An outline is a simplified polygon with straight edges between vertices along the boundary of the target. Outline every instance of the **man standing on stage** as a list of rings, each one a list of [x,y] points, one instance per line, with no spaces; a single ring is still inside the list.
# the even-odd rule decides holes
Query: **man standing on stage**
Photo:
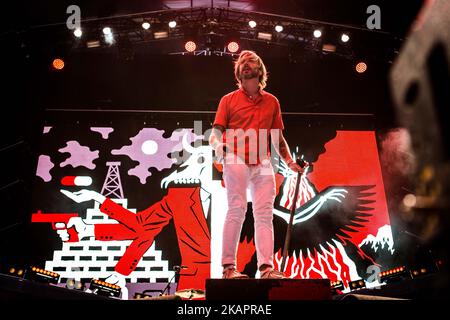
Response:
[[[236,260],[238,243],[247,208],[247,188],[250,189],[253,205],[255,241],[258,268],[260,272],[260,278],[277,279],[286,277],[282,272],[274,270],[273,259],[274,250],[273,211],[273,205],[276,194],[276,187],[273,169],[270,161],[269,142],[269,137],[275,149],[293,171],[303,173],[304,168],[300,167],[291,157],[289,147],[281,132],[284,128],[279,102],[275,96],[263,90],[266,86],[267,76],[267,70],[261,58],[254,51],[242,51],[234,65],[234,73],[239,89],[223,96],[219,104],[209,141],[214,150],[217,158],[222,158],[224,163],[223,172],[225,186],[227,190],[228,211],[224,224],[222,254],[223,278],[248,278],[248,276],[239,272],[236,268]]]

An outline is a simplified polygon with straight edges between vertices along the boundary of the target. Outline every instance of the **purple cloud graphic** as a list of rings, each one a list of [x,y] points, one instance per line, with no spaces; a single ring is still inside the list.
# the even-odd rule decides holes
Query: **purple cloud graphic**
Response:
[[[144,128],[135,136],[131,138],[131,145],[123,146],[119,150],[115,149],[110,152],[114,155],[126,155],[133,160],[139,162],[137,166],[129,170],[128,169],[128,174],[138,177],[141,183],[145,185],[147,178],[152,175],[149,170],[151,168],[155,168],[159,171],[169,168],[177,161],[174,159],[170,158],[170,153],[182,150],[182,137],[186,134],[188,134],[188,140],[190,143],[199,137],[192,133],[192,129],[184,129],[173,132],[171,138],[163,138],[164,131],[153,128]]]
[[[68,141],[66,147],[57,150],[62,153],[69,153],[70,155],[65,161],[60,164],[60,168],[65,166],[70,165],[75,168],[79,166],[83,166],[92,170],[97,166],[92,162],[99,157],[99,150],[91,151],[87,146],[82,146],[76,141]]]
[[[44,182],[48,182],[51,181],[52,177],[50,173],[50,171],[54,166],[54,165],[51,160],[50,156],[46,155],[40,155],[38,159],[37,169],[36,174],[38,176],[44,180]]]
[[[110,127],[91,127],[90,129],[91,131],[100,133],[103,139],[108,139],[109,134],[114,131],[114,129]]]

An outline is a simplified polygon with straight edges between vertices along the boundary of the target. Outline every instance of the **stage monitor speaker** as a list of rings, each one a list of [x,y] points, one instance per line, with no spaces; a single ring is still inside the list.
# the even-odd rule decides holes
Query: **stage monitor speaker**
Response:
[[[206,300],[257,300],[261,301],[276,300],[331,300],[331,292],[330,281],[327,279],[206,279]]]

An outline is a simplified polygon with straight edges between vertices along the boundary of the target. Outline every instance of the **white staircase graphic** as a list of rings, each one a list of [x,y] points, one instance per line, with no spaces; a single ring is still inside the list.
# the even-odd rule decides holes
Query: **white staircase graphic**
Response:
[[[77,242],[63,242],[61,250],[55,250],[53,254],[53,260],[46,261],[45,265],[45,269],[60,273],[62,283],[69,279],[74,279],[84,281],[89,281],[93,278],[99,279],[107,277],[113,273],[115,266],[124,253],[126,248],[131,244],[131,240],[119,241],[100,241],[93,238],[90,240],[85,240]],[[127,283],[155,283],[160,282],[167,283],[171,278],[173,283],[174,271],[169,270],[168,261],[162,259],[162,252],[155,249],[155,241],[139,262],[136,268],[126,279]],[[119,170],[120,162],[108,162],[109,170],[102,190],[107,194],[113,193],[121,197],[110,199],[132,212],[136,213],[136,209],[128,209],[128,200],[124,198],[121,184]],[[85,224],[113,224],[118,222],[100,211],[100,204],[95,202],[94,208],[88,208],[86,212],[86,216],[84,220]]]

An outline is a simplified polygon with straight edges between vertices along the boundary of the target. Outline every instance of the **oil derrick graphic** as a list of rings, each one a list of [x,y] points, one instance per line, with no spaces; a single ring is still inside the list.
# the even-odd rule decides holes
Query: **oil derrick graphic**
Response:
[[[103,196],[111,198],[122,199],[124,198],[119,169],[121,162],[107,162],[108,170],[107,175],[102,188],[101,193]]]
[[[99,279],[108,277],[115,269],[116,264],[123,255],[127,247],[131,244],[132,240],[110,241],[98,240],[94,238],[87,239],[76,242],[63,242],[61,250],[55,250],[53,253],[53,259],[45,262],[45,269],[59,273],[61,277],[61,283],[65,283],[69,279],[74,279],[88,282],[94,278]],[[164,287],[170,279],[173,279],[174,271],[169,270],[168,260],[162,260],[162,254],[161,250],[155,250],[155,241],[144,255],[133,272],[126,278],[127,282],[136,284],[146,282],[148,287],[149,283],[155,283],[155,288]],[[136,214],[136,209],[128,209],[128,199],[124,197],[120,174],[120,162],[107,162],[108,169],[101,193],[130,211]],[[99,210],[101,204],[95,201],[93,208],[87,208],[85,218],[82,220],[87,224],[115,224],[120,223]],[[74,203],[75,212],[78,204]],[[84,215],[79,212],[80,216]]]

